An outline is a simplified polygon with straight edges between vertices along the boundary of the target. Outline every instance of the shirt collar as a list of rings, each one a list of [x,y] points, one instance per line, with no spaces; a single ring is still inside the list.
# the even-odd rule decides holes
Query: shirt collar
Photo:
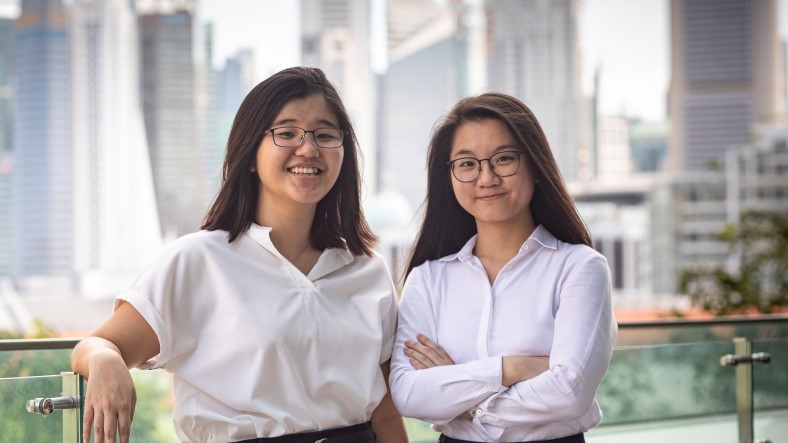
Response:
[[[353,256],[350,252],[343,248],[331,248],[324,251],[310,272],[308,278],[313,281],[319,278],[337,270],[347,265],[353,261]],[[270,239],[271,227],[260,225],[253,222],[245,233],[261,246],[268,251],[284,260],[286,260],[276,248]]]
[[[523,253],[527,244],[535,242],[546,248],[555,250],[558,249],[558,239],[540,224],[536,228],[529,237],[523,244],[520,249],[520,253]],[[469,262],[473,257],[473,249],[477,241],[477,235],[473,235],[466,243],[459,252],[440,258],[439,261],[446,262],[456,260],[463,262]]]

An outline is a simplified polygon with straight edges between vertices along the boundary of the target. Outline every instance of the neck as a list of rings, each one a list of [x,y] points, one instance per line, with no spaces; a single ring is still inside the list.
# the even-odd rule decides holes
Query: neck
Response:
[[[279,252],[293,262],[311,246],[310,233],[317,205],[289,205],[285,207],[278,206],[274,209],[269,207],[261,201],[258,205],[256,220],[258,224],[272,228],[270,236],[272,242]]]
[[[495,261],[507,262],[518,253],[522,245],[535,230],[535,226],[531,218],[526,221],[519,219],[511,222],[499,223],[487,223],[477,222],[477,240],[474,250],[474,254],[481,258],[486,258]]]

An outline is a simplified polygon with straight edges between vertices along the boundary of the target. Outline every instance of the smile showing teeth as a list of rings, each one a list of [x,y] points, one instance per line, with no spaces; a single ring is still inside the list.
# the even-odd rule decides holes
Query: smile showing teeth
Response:
[[[288,169],[292,173],[302,175],[316,175],[320,173],[320,171],[318,168],[310,167],[295,167],[291,168]]]

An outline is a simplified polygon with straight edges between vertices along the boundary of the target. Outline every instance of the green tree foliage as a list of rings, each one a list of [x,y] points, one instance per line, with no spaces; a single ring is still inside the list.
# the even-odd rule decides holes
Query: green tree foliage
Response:
[[[689,294],[694,305],[701,306],[704,310],[719,315],[755,310],[762,313],[772,312],[778,307],[788,305],[788,216],[774,212],[762,211],[749,211],[742,214],[739,225],[727,225],[719,235],[720,239],[728,243],[733,254],[740,254],[741,259],[738,272],[727,272],[722,265],[716,268],[696,267],[685,269],[680,273],[678,284],[680,293]]]

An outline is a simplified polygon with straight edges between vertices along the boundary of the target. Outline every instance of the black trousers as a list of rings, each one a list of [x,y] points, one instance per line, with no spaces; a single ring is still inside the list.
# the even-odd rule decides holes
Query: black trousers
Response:
[[[376,443],[376,437],[372,429],[370,422],[360,424],[341,428],[337,428],[313,432],[293,434],[278,437],[264,438],[257,438],[245,440],[235,443]]]
[[[584,436],[582,433],[570,436],[547,440],[530,441],[526,443],[585,443]],[[477,443],[471,441],[456,439],[441,434],[438,441],[440,443]]]

